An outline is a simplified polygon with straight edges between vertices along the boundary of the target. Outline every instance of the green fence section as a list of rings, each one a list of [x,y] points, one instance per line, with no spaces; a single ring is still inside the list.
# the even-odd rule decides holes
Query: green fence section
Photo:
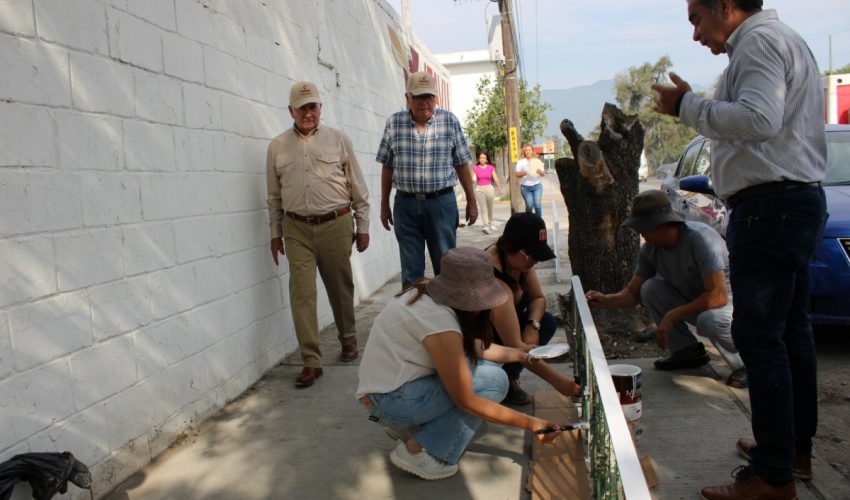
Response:
[[[623,414],[599,337],[588,306],[579,276],[572,276],[571,315],[567,330],[574,347],[573,358],[574,376],[583,388],[581,407],[582,421],[589,424],[589,430],[584,433],[586,457],[589,463],[593,498],[639,500],[651,498],[632,437]]]

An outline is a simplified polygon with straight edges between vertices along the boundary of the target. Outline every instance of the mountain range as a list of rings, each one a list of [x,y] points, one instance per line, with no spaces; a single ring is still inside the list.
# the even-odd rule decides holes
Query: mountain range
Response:
[[[598,81],[589,85],[574,87],[567,89],[541,89],[541,101],[548,103],[553,107],[546,114],[548,123],[544,133],[546,137],[553,135],[562,136],[560,132],[560,122],[565,118],[571,120],[579,132],[586,137],[600,121],[603,107],[606,102],[616,103],[613,79]],[[705,86],[696,84],[692,86],[696,92],[706,92],[710,90]],[[541,142],[545,139],[541,138],[537,142]]]
[[[544,133],[546,137],[553,135],[561,137],[560,128],[560,122],[565,118],[571,120],[579,132],[586,137],[591,130],[599,123],[602,109],[606,101],[615,103],[614,79],[598,81],[592,84],[565,89],[541,89],[541,101],[549,104],[553,107],[546,112],[548,123]]]

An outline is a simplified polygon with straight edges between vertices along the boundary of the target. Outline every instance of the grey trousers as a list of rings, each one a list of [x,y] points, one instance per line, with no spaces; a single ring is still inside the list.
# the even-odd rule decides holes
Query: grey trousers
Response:
[[[731,334],[731,325],[733,308],[731,297],[726,305],[719,308],[706,310],[695,317],[691,317],[675,323],[672,330],[668,334],[667,344],[669,353],[673,353],[690,346],[697,342],[686,323],[696,326],[697,330],[700,335],[709,339],[733,370],[743,368],[743,363],[734,344]],[[657,324],[661,322],[665,314],[672,309],[684,305],[692,300],[684,297],[662,278],[656,277],[646,280],[641,287],[641,301]]]

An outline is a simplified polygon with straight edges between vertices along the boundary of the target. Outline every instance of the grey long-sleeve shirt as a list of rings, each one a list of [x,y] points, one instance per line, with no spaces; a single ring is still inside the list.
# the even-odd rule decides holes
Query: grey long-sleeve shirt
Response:
[[[824,93],[819,71],[813,55],[801,36],[779,20],[774,9],[756,13],[745,21],[730,35],[726,45],[729,64],[720,79],[713,99],[703,98],[691,92],[684,94],[680,109],[680,120],[712,140],[712,178],[715,190],[723,200],[743,189],[756,185],[785,180],[812,182],[824,180],[826,168],[826,149],[824,133]]]

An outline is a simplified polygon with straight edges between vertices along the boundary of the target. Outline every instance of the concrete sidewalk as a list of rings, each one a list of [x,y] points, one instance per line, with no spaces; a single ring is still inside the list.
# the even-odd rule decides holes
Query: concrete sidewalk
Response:
[[[324,376],[310,389],[296,389],[293,382],[300,369],[300,356],[295,352],[237,399],[110,494],[108,499],[385,499],[525,499],[530,497],[524,488],[529,469],[531,435],[521,430],[489,424],[486,433],[466,450],[457,476],[443,481],[425,482],[394,468],[387,458],[395,443],[385,436],[380,426],[367,420],[366,411],[354,400],[358,363],[326,362]],[[731,482],[730,472],[742,462],[733,450],[737,437],[749,435],[749,413],[746,392],[724,386],[725,366],[715,352],[711,364],[700,369],[673,373],[654,371],[650,359],[619,361],[642,367],[644,414],[638,452],[652,456],[661,485],[652,491],[655,498],[697,498],[700,487]],[[560,213],[560,243],[563,283],[556,283],[554,262],[537,266],[548,297],[567,291],[569,272],[566,244],[567,213],[553,176],[548,176],[543,199],[555,199]],[[801,499],[850,498],[850,491],[828,465],[814,458],[815,481],[797,484]],[[397,278],[357,307],[358,339],[364,347],[373,318],[401,287]],[[510,212],[508,203],[498,203],[495,218],[500,230],[495,234],[483,234],[480,224],[458,229],[459,244],[482,248],[496,239]],[[322,349],[332,359],[339,349],[334,328],[324,330]],[[547,388],[544,383],[525,371],[521,382],[530,391]],[[550,204],[544,201],[544,220],[553,228]],[[571,373],[570,365],[563,363],[555,365],[566,373]],[[562,329],[552,342],[566,341]]]

